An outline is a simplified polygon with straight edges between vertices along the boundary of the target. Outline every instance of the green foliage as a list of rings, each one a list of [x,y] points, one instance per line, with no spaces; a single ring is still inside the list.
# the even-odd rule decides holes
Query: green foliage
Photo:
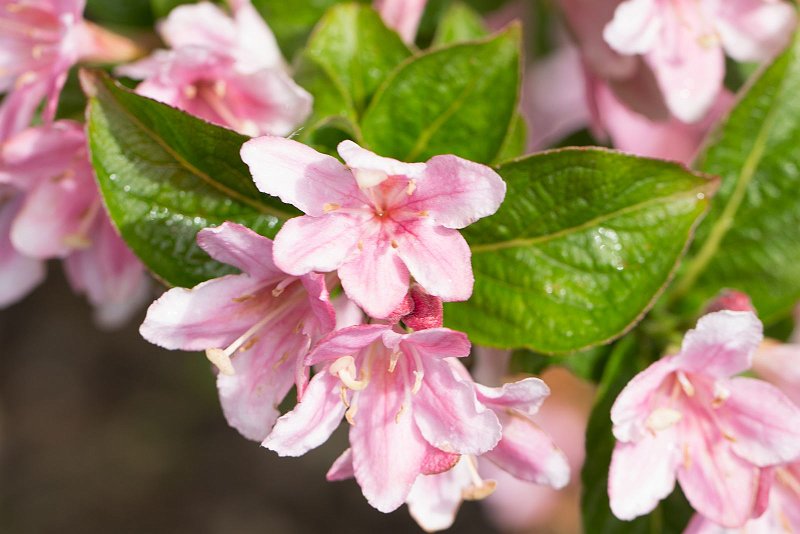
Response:
[[[517,26],[484,41],[460,44],[424,53],[403,64],[382,86],[365,112],[361,127],[363,139],[368,147],[379,154],[407,161],[424,161],[435,155],[450,153],[478,162],[493,163],[501,152],[515,116],[520,79],[520,32]]]
[[[674,163],[646,159],[600,149],[568,149],[529,156],[503,165],[497,169],[508,185],[507,198],[496,215],[473,224],[463,231],[472,249],[475,290],[469,302],[448,304],[445,316],[450,327],[468,332],[474,343],[498,347],[527,347],[540,353],[568,353],[609,342],[626,331],[644,315],[672,275],[717,184]]]
[[[82,84],[89,98],[88,130],[92,160],[109,214],[126,242],[155,275],[171,285],[190,286],[206,279],[228,273],[230,269],[215,262],[197,247],[194,237],[200,229],[230,220],[246,225],[264,235],[273,236],[284,218],[296,215],[297,211],[258,191],[255,187],[249,172],[239,156],[240,146],[247,138],[229,130],[215,126],[170,107],[135,94],[117,84],[106,75],[96,71],[82,71]]]
[[[433,40],[432,46],[442,46],[455,43],[479,39],[487,36],[489,33],[479,13],[463,3],[455,2],[446,10],[440,21]]]
[[[680,308],[691,317],[700,312],[706,303],[724,288],[738,289],[750,295],[761,318],[768,324],[785,316],[800,298],[800,155],[797,147],[800,131],[800,42],[796,42],[763,71],[749,88],[729,116],[711,136],[696,165],[696,169],[722,177],[722,184],[708,217],[699,228],[696,240],[672,298],[681,299]]]

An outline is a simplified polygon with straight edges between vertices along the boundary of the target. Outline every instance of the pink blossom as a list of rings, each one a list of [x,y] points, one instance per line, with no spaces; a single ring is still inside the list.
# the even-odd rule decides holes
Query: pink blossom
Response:
[[[401,37],[406,43],[410,44],[414,42],[421,19],[428,0],[374,0],[375,9],[379,12],[386,25],[398,32]]]
[[[345,292],[368,314],[377,318],[386,317],[401,305],[408,290],[410,275],[431,295],[450,301],[466,300],[472,294],[473,278],[470,261],[471,253],[467,243],[457,230],[495,212],[504,198],[506,183],[490,168],[450,155],[435,156],[426,163],[405,163],[375,155],[350,141],[340,143],[338,149],[347,166],[298,142],[276,137],[263,137],[246,142],[241,150],[242,159],[247,163],[259,189],[301,209],[307,215],[288,220],[275,238],[275,262],[284,271],[297,275],[338,270]]]
[[[10,235],[13,222],[23,201],[23,195],[7,185],[0,185],[0,307],[5,307],[14,303],[23,298],[45,278],[45,270],[43,261],[25,256],[16,249],[11,242]]]
[[[713,104],[722,88],[725,68],[725,52],[737,61],[758,61],[766,59],[778,51],[787,43],[796,19],[795,9],[790,3],[776,0],[627,0],[620,3],[604,32],[605,41],[617,52],[627,55],[642,55],[647,64],[651,67],[672,114],[684,122],[691,123],[704,117]]]
[[[0,107],[0,141],[28,126],[39,104],[45,100],[43,117],[45,121],[52,120],[55,113],[59,95],[66,80],[69,69],[81,59],[101,59],[111,61],[131,58],[138,50],[127,40],[109,33],[83,20],[82,16],[85,0],[0,0],[0,93],[7,93]]]
[[[121,323],[142,304],[148,289],[147,279],[143,267],[112,227],[102,204],[89,160],[83,125],[70,121],[58,121],[51,124],[25,130],[11,138],[0,147],[0,182],[20,192],[19,206],[11,221],[8,238],[17,252],[35,260],[64,258],[68,279],[75,290],[86,294],[96,308],[99,323],[113,327]]]
[[[272,32],[249,2],[238,2],[232,18],[210,2],[176,7],[159,26],[159,32],[171,50],[158,50],[149,57],[118,69],[120,74],[144,80],[137,88],[138,93],[171,105],[216,124],[228,127],[250,136],[269,134],[284,135],[291,133],[308,115],[311,109],[311,96],[291,79]]]
[[[753,355],[762,339],[762,325],[752,312],[720,311],[701,317],[695,330],[688,331],[679,354],[663,358],[635,377],[620,394],[611,411],[614,434],[618,441],[613,454],[608,485],[611,509],[620,519],[630,519],[647,513],[672,491],[677,478],[688,500],[697,511],[716,523],[729,527],[741,526],[762,510],[773,466],[793,461],[800,457],[800,410],[778,389],[760,380],[731,376],[750,369]]]
[[[484,479],[479,471],[497,472],[498,468],[519,480],[560,489],[567,485],[569,478],[569,467],[565,454],[555,446],[552,440],[532,419],[549,393],[549,388],[538,378],[528,378],[496,388],[491,388],[472,382],[469,375],[460,363],[451,361],[455,372],[474,387],[479,402],[493,411],[497,416],[502,426],[502,437],[495,448],[479,456],[463,454],[455,468],[440,474],[423,474],[418,477],[407,500],[410,513],[426,531],[442,530],[451,526],[462,500],[479,500],[488,497],[495,491],[497,481]]]
[[[397,332],[389,325],[373,324],[346,328],[324,338],[308,356],[306,365],[327,364],[311,380],[303,398],[293,410],[280,418],[262,445],[284,456],[299,456],[325,442],[344,416],[351,425],[349,432],[350,449],[335,463],[328,476],[331,481],[354,476],[369,503],[380,511],[391,512],[406,500],[417,477],[422,473],[438,473],[451,469],[460,454],[482,454],[496,447],[502,434],[498,416],[479,402],[473,385],[454,374],[448,361],[449,357],[466,357],[471,345],[464,334],[441,328],[428,329],[406,334]]]
[[[727,528],[714,523],[700,514],[696,514],[683,534],[763,534],[792,533],[800,531],[800,461],[795,463],[775,468],[775,480],[770,491],[769,502],[765,511],[759,517],[750,520],[740,528]]]
[[[168,291],[151,305],[140,331],[144,339],[168,349],[205,350],[208,357],[219,369],[217,384],[224,413],[229,423],[248,439],[260,441],[266,437],[279,415],[277,407],[295,383],[302,394],[307,379],[303,362],[310,346],[335,326],[335,318],[324,276],[315,273],[298,277],[287,275],[272,263],[273,242],[240,225],[228,222],[218,227],[202,230],[197,237],[198,243],[212,258],[240,269],[242,273],[220,277],[202,283],[191,289],[175,288]]]

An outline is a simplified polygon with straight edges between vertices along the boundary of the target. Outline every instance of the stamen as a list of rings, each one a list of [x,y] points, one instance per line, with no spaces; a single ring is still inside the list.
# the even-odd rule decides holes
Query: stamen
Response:
[[[692,462],[690,457],[688,444],[684,444],[683,449],[683,463],[684,469],[688,470],[691,466]]]
[[[393,373],[395,369],[400,356],[401,355],[399,350],[395,349],[390,356],[389,365],[388,369],[389,373]]]
[[[695,389],[693,385],[688,378],[682,371],[678,371],[677,374],[678,381],[681,387],[685,394],[689,397],[693,397],[695,393]]]
[[[341,209],[341,205],[336,203],[325,203],[323,206],[323,210],[326,214],[327,213]]]
[[[399,425],[400,419],[406,408],[405,403],[402,403],[399,410],[398,411],[395,416],[395,423]]]
[[[207,359],[218,368],[221,373],[230,376],[235,375],[235,370],[233,366],[229,355],[224,350],[215,348],[205,350]]]
[[[235,297],[231,300],[234,302],[239,303],[245,302],[254,298],[255,298],[255,295],[251,294],[246,294],[248,295],[238,296],[240,297]]]
[[[284,352],[280,359],[274,364],[273,365],[273,370],[276,370],[287,361],[290,357],[290,353],[288,351]]]
[[[778,468],[776,471],[776,478],[785,485],[791,490],[800,498],[800,481],[788,470],[784,468]]]
[[[485,480],[481,478],[477,470],[477,466],[475,460],[472,456],[462,456],[462,461],[467,462],[467,466],[470,472],[473,484],[463,489],[462,490],[462,499],[474,501],[484,499],[492,494],[496,488],[496,481],[492,480]]]
[[[220,98],[224,98],[226,94],[227,90],[227,83],[223,80],[216,80],[213,86],[214,93]]]
[[[415,382],[412,388],[412,394],[417,394],[421,388],[424,375],[424,368],[420,357],[417,351],[412,349],[412,351],[415,369],[413,373],[415,377]]]
[[[93,243],[88,234],[91,227],[94,222],[96,216],[100,209],[100,200],[98,199],[90,205],[82,216],[80,222],[78,229],[73,233],[65,236],[63,239],[64,244],[69,247],[75,249],[85,249],[90,247]]]
[[[414,179],[410,180],[406,189],[406,193],[409,197],[413,194],[416,189],[416,183]]]
[[[420,217],[427,217],[429,214],[430,213],[426,210],[421,210],[423,211],[420,211],[416,214]]]
[[[391,247],[395,249],[399,248],[399,245],[397,241],[393,239],[391,241]]]
[[[196,98],[198,91],[197,92],[197,87],[195,85],[191,84],[184,87],[183,92],[185,97],[191,99],[192,99]]]
[[[272,291],[272,296],[277,297],[281,295],[288,286],[296,280],[295,278],[291,277],[287,277],[277,284]]]
[[[19,76],[16,81],[15,88],[18,89],[33,82],[37,79],[37,74],[32,71],[27,71]]]
[[[348,355],[338,359],[329,367],[329,371],[332,375],[337,376],[346,387],[354,391],[358,391],[362,390],[366,387],[368,382],[365,380],[356,380],[356,372],[355,361],[353,357]]]
[[[357,405],[354,398],[350,406],[345,413],[345,417],[349,424],[355,426],[354,418],[357,412]]]
[[[669,408],[659,408],[651,412],[646,421],[646,427],[655,434],[657,432],[668,429],[677,423],[682,419],[682,412]]]
[[[716,409],[722,406],[727,400],[730,396],[730,391],[719,384],[715,384],[714,391],[714,397],[712,401],[712,407]]]
[[[46,47],[43,45],[37,45],[33,47],[32,46],[31,53],[33,58],[35,59],[39,59],[43,56],[46,51]]]

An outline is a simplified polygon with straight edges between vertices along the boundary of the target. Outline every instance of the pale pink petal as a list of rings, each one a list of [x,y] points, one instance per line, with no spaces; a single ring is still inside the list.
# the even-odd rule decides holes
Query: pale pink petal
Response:
[[[381,366],[373,370],[369,386],[358,393],[357,410],[349,434],[352,451],[355,477],[370,505],[385,513],[395,510],[405,501],[420,470],[427,452],[427,446],[412,418],[411,407],[407,405],[405,386],[397,375],[390,373]]]
[[[140,329],[140,334],[150,342],[168,349],[201,350],[226,347],[260,319],[256,309],[246,305],[242,298],[253,294],[259,287],[259,282],[246,275],[229,275],[204,282],[192,289],[174,288],[168,291],[152,304]]]
[[[481,454],[495,447],[501,437],[501,426],[495,414],[478,403],[473,388],[467,383],[455,377],[446,361],[431,359],[424,359],[424,353],[420,353],[424,368],[424,376],[421,388],[413,398],[413,414],[415,423],[426,440],[435,447],[446,452],[466,454]]]
[[[354,477],[352,454],[352,449],[348,448],[336,459],[329,470],[326,475],[326,480],[333,482],[334,481],[340,481],[349,479]]]
[[[255,278],[263,280],[285,278],[286,274],[275,266],[273,260],[273,244],[271,240],[258,234],[246,227],[232,222],[226,222],[219,226],[201,230],[197,235],[198,245],[215,260],[235,267]]]
[[[462,501],[462,490],[473,483],[465,460],[459,462],[449,471],[436,475],[420,475],[416,480],[406,501],[411,517],[427,532],[434,532],[451,528]]]
[[[374,4],[387,26],[393,29],[399,33],[403,41],[410,44],[414,42],[418,27],[428,0],[375,0]]]
[[[469,340],[466,334],[445,328],[437,328],[433,329],[428,329],[407,334],[402,336],[401,347],[405,350],[415,350],[429,358],[433,356],[444,357],[464,357],[469,356],[471,347]]]
[[[74,162],[86,157],[86,138],[81,124],[67,120],[56,122],[49,126],[29,128],[9,139],[0,146],[0,183],[10,184],[22,190],[28,190],[42,181],[56,177],[67,171]]]
[[[461,457],[461,455],[442,451],[428,444],[426,454],[420,469],[421,473],[425,475],[433,475],[443,473],[453,468]]]
[[[281,456],[300,456],[324,443],[337,428],[346,410],[340,396],[341,385],[338,378],[329,374],[325,371],[321,371],[311,379],[302,399],[293,410],[280,417],[268,437],[262,442],[262,446],[274,451]]]
[[[222,53],[228,53],[236,43],[237,35],[237,28],[232,18],[216,5],[206,1],[195,4],[178,6],[171,11],[166,19],[162,20],[158,25],[159,34],[167,45],[172,48],[179,48],[187,46],[200,46],[209,48]]]
[[[416,221],[409,221],[404,226],[404,232],[396,235],[397,247],[396,251],[415,279],[429,294],[440,297],[445,301],[465,301],[471,296],[474,282],[470,259],[471,252],[464,238],[455,230],[434,225],[427,217]]]
[[[668,107],[674,116],[686,123],[693,123],[703,118],[713,104],[723,86],[725,63],[723,51],[719,46],[703,46],[696,35],[705,29],[685,25],[685,18],[678,19],[672,10],[667,10],[674,18],[664,24],[669,24],[669,30],[663,30],[668,35],[660,40],[660,44],[648,53],[645,58],[657,78]]]
[[[330,299],[330,295],[327,286],[325,276],[318,273],[311,273],[302,277],[300,279],[308,295],[308,301],[310,306],[310,310],[315,320],[313,326],[308,324],[304,324],[304,332],[312,336],[316,336],[332,331],[336,326],[336,313]]]
[[[238,67],[245,72],[268,68],[278,68],[282,70],[285,68],[284,61],[274,35],[261,16],[252,5],[249,0],[238,0],[233,4],[234,16],[237,27],[237,46],[235,52],[237,59]]]
[[[640,441],[633,443],[617,442],[613,453],[609,471],[608,490],[611,509],[616,517],[626,521],[648,513],[654,509],[660,500],[666,497],[673,491],[675,483],[675,470],[680,460],[680,452],[675,441],[674,428],[663,431],[656,436],[647,433]]]
[[[490,407],[496,411],[516,410],[524,414],[531,415],[536,414],[544,401],[550,395],[550,390],[541,379],[530,377],[516,382],[503,384],[503,387],[489,387],[479,384],[475,384],[478,399],[481,403]]]
[[[730,444],[710,422],[700,415],[684,418],[681,424],[686,427],[684,432],[686,440],[683,445],[683,461],[678,463],[677,477],[684,494],[694,509],[716,523],[728,527],[740,527],[752,516],[759,492],[760,482],[760,469],[733,453]]]
[[[361,223],[357,218],[346,215],[331,214],[320,217],[301,216],[286,221],[274,240],[274,261],[282,271],[295,275],[302,275],[313,271],[328,272],[335,270],[341,266],[343,262],[351,256],[360,238]]]
[[[506,184],[498,174],[489,167],[450,155],[435,156],[428,161],[423,173],[415,182],[415,187],[406,204],[406,209],[427,213],[437,224],[450,228],[462,228],[482,218],[494,214],[502,203],[506,193]]]
[[[313,216],[321,216],[334,207],[359,207],[369,203],[359,189],[353,176],[347,168],[332,156],[325,155],[299,142],[278,137],[265,136],[248,141],[242,146],[241,157],[248,166],[258,189],[268,194],[279,197],[282,201],[294,205],[307,214]]]
[[[336,318],[336,329],[343,329],[347,327],[359,325],[363,323],[365,318],[364,313],[355,303],[343,293],[333,299],[332,304],[335,310]]]
[[[14,303],[24,297],[45,278],[45,271],[44,262],[23,256],[14,248],[9,238],[11,224],[16,215],[21,204],[22,196],[17,196],[16,198],[0,200],[0,307],[4,307]]]
[[[731,441],[730,445],[734,453],[760,467],[775,465],[791,462],[800,458],[800,409],[792,403],[790,399],[775,387],[761,380],[740,377],[730,380],[728,388],[731,394],[717,410],[719,425]]]
[[[626,0],[617,7],[613,19],[605,28],[603,34],[605,40],[615,51],[628,55],[643,54],[649,52],[657,43],[662,24],[659,9],[664,7],[659,6],[656,0]]]
[[[675,371],[674,357],[666,357],[656,362],[638,374],[629,382],[616,399],[610,413],[615,437],[619,440],[625,442],[640,439],[645,431],[643,426],[652,409],[651,400],[659,387],[669,375]]]
[[[345,293],[369,315],[375,318],[387,317],[401,304],[408,290],[409,280],[409,272],[397,251],[385,239],[373,237],[361,240],[355,256],[340,267],[338,271]]]
[[[426,164],[422,163],[406,163],[390,158],[379,156],[349,140],[345,140],[338,145],[337,150],[340,155],[350,169],[380,171],[388,176],[402,176],[410,178],[415,178],[421,175],[426,170]]]
[[[728,529],[716,524],[702,516],[696,512],[689,524],[683,532],[683,534],[736,534],[736,529]]]
[[[675,359],[675,365],[685,370],[715,377],[727,377],[743,372],[751,367],[753,357],[763,338],[763,326],[753,312],[737,312],[724,310],[708,314],[700,318],[695,329],[691,330],[685,335],[680,353]]]
[[[789,41],[793,30],[797,23],[797,11],[789,2],[764,0],[716,0],[716,16],[718,17],[715,23],[725,51],[736,61],[762,61],[770,58],[782,49]]]
[[[551,438],[538,426],[526,417],[512,413],[501,416],[502,438],[495,448],[485,454],[484,457],[519,479],[560,489],[569,483],[570,469],[566,456],[553,442]]]
[[[315,365],[323,362],[332,361],[347,355],[354,355],[381,337],[392,326],[379,324],[353,326],[341,329],[331,333],[320,341],[306,358],[306,365]]]
[[[758,350],[754,360],[753,369],[759,376],[780,388],[796,405],[800,405],[800,343],[785,344],[766,340]]]

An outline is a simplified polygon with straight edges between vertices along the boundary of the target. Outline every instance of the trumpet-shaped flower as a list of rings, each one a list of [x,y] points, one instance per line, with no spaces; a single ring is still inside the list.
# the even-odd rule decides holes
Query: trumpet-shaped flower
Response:
[[[767,58],[787,43],[796,22],[795,8],[788,2],[777,0],[626,0],[617,7],[612,21],[605,28],[604,39],[617,52],[630,55],[642,55],[653,71],[671,112],[683,122],[694,122],[701,119],[711,107],[723,85],[725,64],[724,53],[739,61],[759,61]]]
[[[417,477],[422,473],[438,473],[451,469],[460,454],[483,454],[496,446],[501,436],[501,427],[496,414],[479,403],[473,385],[454,374],[446,358],[468,356],[471,345],[464,334],[442,328],[434,328],[403,335],[388,325],[374,324],[351,327],[335,332],[321,341],[306,359],[308,365],[327,364],[311,380],[304,397],[293,410],[280,418],[262,445],[284,456],[299,456],[323,443],[337,427],[343,415],[351,425],[349,432],[350,448],[336,463],[329,474],[329,479],[340,479],[352,473],[369,503],[380,511],[391,512],[406,500]]]
[[[159,26],[159,33],[172,50],[158,50],[150,57],[118,69],[121,74],[144,80],[137,88],[138,93],[171,105],[213,123],[228,127],[250,136],[269,134],[287,135],[306,118],[311,108],[311,96],[290,78],[273,34],[249,2],[236,2],[233,18],[211,3],[205,2],[177,7]]]
[[[426,163],[405,163],[375,155],[350,141],[341,142],[338,149],[347,166],[296,141],[274,137],[262,137],[245,143],[240,154],[250,168],[259,189],[301,209],[307,215],[288,220],[275,238],[275,263],[288,273],[299,275],[313,271],[324,272],[338,270],[345,292],[368,314],[377,318],[387,317],[402,304],[409,287],[410,275],[431,295],[450,301],[466,300],[471,295],[473,284],[469,247],[457,230],[495,212],[504,198],[506,186],[491,168],[450,155],[435,156]]]
[[[762,338],[762,325],[752,312],[719,311],[700,318],[696,329],[688,332],[678,355],[663,358],[635,377],[620,394],[611,410],[614,434],[618,441],[611,462],[608,489],[612,511],[621,519],[630,519],[649,512],[672,491],[677,478],[688,500],[697,511],[714,522],[727,527],[739,527],[763,510],[772,467],[796,460],[800,455],[800,410],[778,389],[763,381],[731,376],[749,369],[755,352]]]
[[[315,273],[299,277],[287,275],[272,263],[273,242],[238,224],[225,223],[219,227],[202,230],[198,235],[198,244],[214,259],[240,269],[242,273],[209,280],[191,289],[172,288],[151,305],[140,331],[144,339],[168,349],[205,350],[208,357],[220,370],[217,381],[222,408],[229,423],[248,439],[260,441],[267,436],[279,414],[277,407],[295,383],[302,394],[306,380],[304,359],[310,346],[335,326],[335,318],[324,276]]]
[[[21,192],[18,208],[10,225],[9,239],[17,251],[27,257],[40,260],[64,258],[68,279],[75,290],[86,293],[96,310],[99,323],[114,327],[123,321],[142,304],[147,290],[147,280],[143,267],[112,227],[103,207],[90,162],[82,125],[69,121],[59,121],[48,125],[27,129],[9,139],[0,150],[0,182]]]
[[[80,59],[124,60],[132,57],[137,51],[136,47],[127,40],[109,33],[82,19],[85,0],[0,0],[0,93],[8,93],[0,106],[0,141],[28,126],[39,104],[45,99],[43,118],[47,121],[52,120],[55,113],[59,95],[67,77],[68,71]]]
[[[487,461],[519,480],[549,486],[559,490],[568,484],[570,470],[567,458],[551,439],[531,418],[540,408],[549,393],[548,387],[539,378],[528,378],[496,388],[491,388],[472,382],[466,370],[459,362],[450,360],[454,372],[474,387],[479,403],[490,409],[497,415],[502,427],[502,437],[495,448],[478,457],[471,455],[462,455],[457,465],[451,470],[438,474],[423,474],[418,477],[407,500],[410,513],[425,531],[441,530],[451,527],[462,500],[477,500],[485,498],[492,494],[496,486],[496,481],[483,479],[479,472],[481,465]]]

